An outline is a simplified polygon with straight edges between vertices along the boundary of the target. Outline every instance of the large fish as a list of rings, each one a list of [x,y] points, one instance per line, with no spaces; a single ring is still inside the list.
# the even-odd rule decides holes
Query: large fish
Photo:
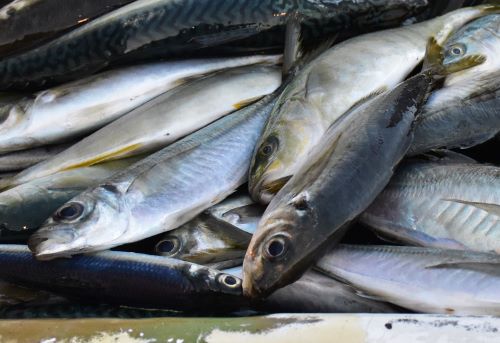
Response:
[[[83,24],[99,16],[133,1],[132,0],[14,0],[0,9],[0,56],[2,57],[9,54],[35,47],[43,42],[63,33],[67,30]],[[2,1],[0,1],[0,6],[2,6]]]
[[[443,65],[455,64],[459,62],[464,64],[482,62],[477,66],[454,73],[448,76],[442,89],[438,90],[431,95],[422,115],[421,120],[415,132],[414,142],[410,150],[410,154],[418,154],[433,148],[445,147],[450,148],[465,148],[485,142],[496,135],[500,130],[500,58],[500,14],[493,14],[476,20],[466,25],[447,40],[443,50],[444,58]]]
[[[207,208],[223,200],[245,182],[252,152],[273,104],[275,96],[271,95],[258,102],[224,118],[181,140],[165,148],[79,195],[58,209],[39,231],[30,238],[29,246],[38,258],[45,259],[105,249],[123,244],[140,240],[175,228],[187,222]]]
[[[190,80],[218,70],[260,63],[275,64],[280,61],[280,56],[249,56],[251,57],[202,59],[160,62],[133,66],[109,71],[67,84],[48,89],[18,101],[11,101],[11,105],[5,105],[0,108],[0,153],[60,142],[92,132],[109,123],[154,98]]]
[[[317,268],[324,272],[349,284],[368,295],[415,311],[427,313],[440,313],[466,315],[500,315],[500,294],[498,290],[500,286],[500,257],[494,254],[426,248],[387,246],[369,246],[339,245],[318,261]]]
[[[248,248],[244,262],[244,293],[252,297],[266,296],[277,289],[297,280],[331,242],[338,241],[354,219],[369,206],[390,180],[393,170],[406,153],[412,141],[412,126],[416,116],[423,105],[434,82],[430,73],[425,72],[417,75],[352,111],[337,125],[332,126],[301,167],[271,202],[263,216]]]
[[[121,158],[160,149],[186,135],[203,127],[221,117],[242,107],[275,90],[281,84],[281,73],[278,67],[248,66],[223,71],[205,78],[191,82],[162,95],[143,105],[94,133],[56,156],[25,170],[9,180],[1,183],[5,186],[13,186],[61,171],[100,163],[108,160]]]
[[[77,256],[71,259],[63,259],[41,262],[36,260],[25,245],[0,245],[0,279],[21,285],[47,290],[58,294],[107,303],[154,308],[164,308],[180,310],[193,309],[215,311],[241,305],[244,301],[241,296],[241,280],[234,276],[205,267],[170,258],[143,254],[113,251]]]
[[[421,246],[489,251],[500,253],[500,168],[495,166],[461,162],[447,163],[416,161],[408,161],[398,169],[394,177],[386,188],[360,217],[362,222],[372,227],[380,234],[391,239]]]
[[[310,153],[311,149],[317,144],[326,130],[348,110],[367,97],[391,89],[407,77],[410,72],[423,60],[428,40],[434,36],[441,45],[450,33],[467,22],[491,11],[498,10],[499,6],[486,5],[473,8],[463,8],[434,19],[414,25],[358,36],[334,46],[319,56],[300,72],[293,82],[289,84],[277,102],[260,140],[253,158],[249,181],[249,189],[254,199],[267,204],[277,192],[297,170]]]
[[[161,41],[159,49],[163,51],[163,56],[167,56],[177,50],[198,49],[209,46],[215,46],[254,35],[265,30],[284,25],[291,17],[306,20],[329,19],[329,23],[339,29],[348,27],[354,22],[363,26],[387,20],[395,19],[396,23],[401,21],[415,10],[423,8],[428,4],[426,0],[395,0],[381,1],[363,0],[354,2],[350,1],[284,0],[285,1],[263,0],[141,0],[124,6],[33,50],[8,57],[0,61],[0,90],[11,87],[18,88],[46,83],[67,81],[98,70],[126,55],[135,53],[140,49],[143,56],[148,56],[147,47]]]
[[[0,193],[0,240],[4,241],[11,238],[17,240],[21,238],[21,233],[25,235],[40,227],[54,212],[59,207],[89,187],[93,186],[138,161],[138,158],[130,158],[87,167],[77,168],[61,172],[25,183]]]

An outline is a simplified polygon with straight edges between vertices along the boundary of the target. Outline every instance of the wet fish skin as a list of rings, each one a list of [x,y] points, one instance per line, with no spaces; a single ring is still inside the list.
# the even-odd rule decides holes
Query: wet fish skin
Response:
[[[221,201],[243,184],[247,178],[250,158],[257,140],[274,102],[275,95],[271,95],[258,102],[224,118],[167,147],[79,195],[60,208],[29,241],[29,246],[39,259],[48,259],[80,253],[103,250],[115,246],[140,240],[175,228],[190,220],[207,208]]]
[[[387,187],[360,217],[361,222],[371,227],[380,234],[386,237],[414,245],[440,248],[463,249],[500,253],[500,180],[500,168],[494,166],[460,162],[456,163],[415,162],[406,163],[400,167]]]
[[[423,73],[413,77],[349,113],[338,125],[333,125],[327,132],[319,145],[315,147],[307,161],[282,189],[267,208],[247,251],[244,262],[243,290],[246,296],[261,297],[298,279],[322,252],[329,245],[340,239],[352,220],[368,207],[388,183],[396,166],[406,153],[412,141],[412,126],[415,118],[425,101],[434,82],[429,74]]]
[[[325,131],[348,110],[367,97],[393,88],[407,77],[410,72],[423,60],[428,40],[434,36],[439,43],[443,43],[450,33],[470,20],[496,9],[490,6],[481,6],[473,8],[464,8],[418,24],[358,36],[333,46],[314,60],[298,74],[294,81],[290,83],[280,97],[267,124],[254,155],[249,180],[249,190],[255,200],[267,204],[279,190],[297,170],[321,138]]]
[[[426,0],[392,0],[382,3],[371,0],[362,0],[354,4],[350,1],[335,2],[310,0],[305,1],[287,0],[280,2],[268,0],[263,1],[235,0],[185,0],[181,1],[165,0],[150,0],[146,1],[136,1],[107,14],[36,49],[22,54],[14,55],[0,61],[0,89],[31,87],[46,83],[66,81],[101,69],[110,63],[147,45],[171,38],[178,38],[175,43],[182,47],[187,45],[197,49],[247,37],[267,29],[283,25],[289,16],[298,13],[306,18],[317,18],[332,17],[337,19],[339,27],[347,25],[358,15],[388,12],[389,17],[395,14],[398,18],[402,13],[397,9],[419,9],[427,5]],[[164,45],[165,56],[173,46]],[[201,27],[204,34],[195,35]],[[58,63],[52,63],[56,55]],[[403,18],[408,13],[403,10]],[[374,16],[377,23],[379,16]]]
[[[447,77],[443,88],[438,90],[432,94],[423,112],[421,121],[416,129],[414,142],[410,151],[412,155],[424,152],[430,149],[439,147],[454,148],[467,148],[484,142],[495,136],[499,132],[500,122],[500,63],[497,58],[500,53],[500,14],[492,14],[470,22],[459,30],[446,41],[443,51],[445,57],[443,63],[444,67],[476,61],[482,62],[477,66],[453,73]]]
[[[198,309],[214,309],[215,305],[221,309],[240,305],[245,302],[241,297],[241,280],[233,276],[201,266],[178,260],[157,256],[115,251],[109,251],[88,255],[77,256],[71,259],[62,259],[46,262],[37,261],[25,245],[0,245],[0,278],[14,283],[48,290],[59,294],[114,304],[154,308],[165,308],[177,310]]]
[[[243,259],[245,253],[251,238],[251,234],[234,227],[226,222],[218,220],[206,214],[202,213],[197,217],[176,229],[169,232],[162,237],[155,246],[155,252],[157,255],[166,256],[200,264],[206,264],[219,262],[238,258]]]
[[[28,236],[41,226],[54,212],[59,207],[89,187],[95,185],[139,160],[139,158],[131,158],[88,167],[78,168],[62,172],[25,183],[0,193],[0,241],[17,240],[27,240]]]
[[[13,178],[0,183],[4,187],[9,187],[64,170],[91,165],[109,160],[122,158],[157,150],[193,132],[259,98],[274,91],[281,83],[281,73],[278,67],[266,66],[248,66],[223,71],[186,84],[162,95],[139,107],[99,130],[56,156],[23,171]]]
[[[274,65],[282,58],[278,55],[271,56],[253,56],[233,58],[196,59],[148,63],[109,71],[46,90],[17,102],[13,101],[10,106],[3,106],[0,110],[4,118],[0,124],[0,152],[7,152],[47,144],[51,144],[88,134],[106,125],[160,95],[194,78],[225,69],[255,64]]]
[[[71,143],[65,143],[67,144],[52,145],[40,147],[19,151],[4,154],[0,155],[0,173],[11,172],[18,172],[23,169],[27,168],[31,166],[47,159],[55,155],[69,147]]]
[[[500,260],[499,255],[455,250],[410,247],[339,245],[318,261],[317,266],[320,270],[351,285],[357,289],[375,297],[418,312],[429,313],[441,313],[463,315],[496,315],[500,313],[498,288],[500,284],[500,278],[498,273]]]
[[[62,34],[66,30],[83,24],[99,16],[133,1],[134,0],[88,0],[84,1],[76,0],[14,0],[0,9],[0,57],[34,48],[50,39]]]

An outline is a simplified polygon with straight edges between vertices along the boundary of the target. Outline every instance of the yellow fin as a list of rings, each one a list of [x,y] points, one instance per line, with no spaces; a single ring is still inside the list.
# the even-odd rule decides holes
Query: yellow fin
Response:
[[[238,110],[247,106],[255,102],[263,97],[264,96],[257,96],[255,97],[246,99],[239,102],[233,105],[234,108]]]
[[[117,150],[99,155],[91,159],[78,163],[68,166],[60,171],[65,171],[69,170],[83,167],[87,167],[107,161],[124,157],[129,154],[129,153],[139,149],[143,145],[139,143],[126,146]]]
[[[482,55],[476,54],[478,55],[473,55],[465,57],[459,61],[450,65],[446,67],[446,72],[449,73],[453,73],[474,67],[479,65],[485,62],[486,61],[486,57]]]
[[[443,48],[437,41],[435,37],[431,37],[427,43],[425,60],[424,61],[423,70],[431,70],[435,72],[442,73],[443,69],[442,65],[444,57],[443,52]]]

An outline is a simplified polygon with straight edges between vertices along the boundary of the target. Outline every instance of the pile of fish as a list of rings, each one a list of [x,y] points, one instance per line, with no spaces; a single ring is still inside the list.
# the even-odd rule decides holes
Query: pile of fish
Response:
[[[0,317],[157,316],[180,314],[245,314],[259,312],[410,312],[500,315],[500,171],[499,147],[500,117],[500,3],[493,1],[388,0],[384,1],[159,0],[113,1],[14,0],[0,7]]]

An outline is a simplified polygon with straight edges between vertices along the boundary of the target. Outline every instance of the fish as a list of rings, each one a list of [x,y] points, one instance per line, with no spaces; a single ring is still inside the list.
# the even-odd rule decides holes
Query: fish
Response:
[[[500,260],[499,255],[466,251],[416,247],[386,246],[338,245],[319,260],[316,265],[321,271],[350,285],[371,298],[380,299],[417,312],[462,315],[500,315],[498,286],[500,288],[500,277],[498,273]]]
[[[165,234],[158,242],[155,246],[155,252],[157,255],[166,256],[204,265],[207,264],[236,259],[240,259],[240,265],[251,238],[251,234],[241,230],[223,221],[218,220],[204,213],[202,213],[192,220],[181,226]]]
[[[147,59],[149,54],[148,50],[162,51],[161,57],[167,57],[171,54],[186,54],[190,51],[237,41],[277,27],[284,27],[290,17],[300,17],[302,21],[327,21],[339,29],[350,27],[352,23],[357,23],[361,26],[368,26],[385,21],[394,21],[398,24],[414,12],[424,8],[428,5],[428,0],[394,0],[379,2],[369,0],[353,1],[321,1],[309,0],[305,1],[287,0],[277,2],[272,0],[257,1],[239,0],[148,0],[133,2],[89,22],[84,25],[30,51],[12,55],[0,60],[0,89],[19,89],[45,87],[53,83],[66,82],[98,71],[128,55],[140,52],[142,59]]]
[[[0,182],[1,186],[5,188],[17,185],[61,171],[95,164],[110,160],[123,158],[158,150],[224,116],[245,106],[274,91],[281,83],[281,73],[279,67],[265,66],[246,66],[222,71],[176,88],[139,107],[99,130],[57,155],[21,172],[13,178]]]
[[[359,218],[362,223],[372,228],[379,234],[390,239],[418,246],[454,249],[461,249],[500,253],[500,168],[496,166],[462,162],[444,163],[437,161],[409,161],[400,166],[386,188]]]
[[[79,26],[93,19],[133,1],[134,0],[88,0],[84,1],[76,0],[13,0],[0,9],[0,57],[31,49],[55,37],[64,33],[68,30]],[[0,0],[0,7],[2,3]]]
[[[29,306],[40,305],[48,305],[63,302],[64,298],[52,294],[48,292],[18,286],[4,281],[0,281],[0,312],[8,308],[18,305],[25,305]]]
[[[273,199],[267,208],[252,239],[244,260],[243,292],[251,298],[265,297],[275,290],[295,281],[306,271],[328,246],[339,240],[347,230],[351,222],[369,206],[388,183],[396,166],[405,155],[411,144],[413,123],[435,82],[432,73],[422,72],[355,109],[341,120],[340,124],[332,126],[321,141],[312,151],[308,159]]]
[[[171,61],[155,62],[115,69],[59,86],[44,90],[19,101],[13,101],[10,106],[3,106],[0,110],[2,119],[0,125],[0,153],[30,148],[42,145],[52,144],[89,134],[110,123],[136,108],[180,85],[214,72],[230,68],[256,64],[265,64],[272,65],[280,62],[281,55],[254,56],[231,58],[194,59]]]
[[[0,173],[7,173],[18,172],[31,166],[47,159],[55,155],[68,148],[72,143],[62,143],[64,144],[53,145],[49,145],[35,148],[12,152],[0,155]]]
[[[27,242],[38,259],[52,259],[58,257],[101,250],[140,240],[174,229],[187,222],[206,209],[226,198],[246,181],[251,155],[277,94],[272,94],[257,102],[215,122],[146,158],[108,179],[87,190],[60,207]]]
[[[452,35],[446,42],[443,48],[444,58],[443,65],[480,61],[480,65],[451,74],[446,78],[444,86],[432,94],[422,114],[421,120],[416,128],[414,142],[408,154],[415,155],[436,148],[442,147],[450,149],[455,148],[468,148],[484,142],[494,137],[500,130],[500,63],[497,58],[500,53],[500,14],[492,14],[475,20],[469,23]]]
[[[26,245],[9,244],[0,246],[0,279],[19,285],[50,291],[55,294],[104,303],[149,308],[163,308],[177,310],[209,309],[216,311],[242,305],[246,302],[241,296],[241,280],[231,275],[202,266],[166,257],[118,251],[108,251],[85,255],[76,256],[70,259],[62,259],[41,262],[34,258]]]
[[[282,93],[272,113],[253,157],[249,180],[249,190],[254,200],[267,204],[296,172],[329,127],[346,113],[368,98],[392,89],[403,80],[423,61],[429,39],[433,37],[440,45],[454,31],[470,20],[498,10],[498,5],[483,5],[477,7],[463,8],[424,22],[398,28],[370,33],[352,38],[335,45],[321,54],[304,67]]]
[[[62,205],[83,191],[140,160],[139,157],[109,162],[94,166],[71,169],[25,183],[0,193],[0,242],[26,240],[35,231]]]

